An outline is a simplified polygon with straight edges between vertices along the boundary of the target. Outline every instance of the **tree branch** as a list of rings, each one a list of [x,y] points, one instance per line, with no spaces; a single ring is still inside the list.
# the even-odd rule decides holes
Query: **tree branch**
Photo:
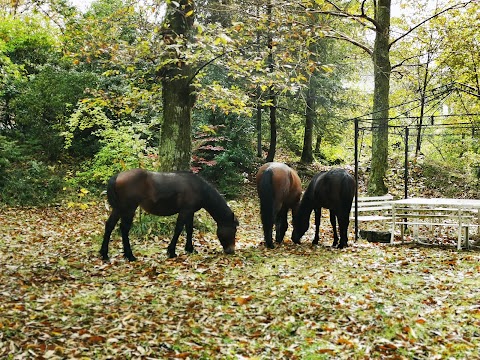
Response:
[[[444,13],[455,9],[463,8],[467,6],[475,0],[470,0],[466,2],[453,5],[425,19],[416,25],[411,28],[406,32],[394,40],[389,44],[389,48],[390,48],[397,42],[402,39],[421,26]]]
[[[299,5],[305,9],[305,11],[316,14],[331,15],[331,16],[347,18],[352,19],[360,24],[366,28],[370,30],[376,31],[378,27],[378,23],[372,18],[368,16],[364,13],[362,7],[362,14],[351,14],[343,10],[331,1],[327,0],[326,2],[334,7],[336,11],[318,10],[314,10],[303,5]],[[361,21],[362,18],[372,23],[375,26],[369,26]]]
[[[368,55],[372,56],[373,54],[373,50],[368,47],[368,46],[357,41],[343,34],[336,35],[332,34],[326,34],[325,37],[334,39],[341,40],[348,42],[360,48],[365,51]]]
[[[218,59],[226,55],[227,53],[227,51],[225,51],[220,54],[214,57],[202,65],[198,67],[196,71],[194,73],[189,79],[188,81],[188,85],[192,84],[191,83],[199,73],[199,72],[212,63]]]

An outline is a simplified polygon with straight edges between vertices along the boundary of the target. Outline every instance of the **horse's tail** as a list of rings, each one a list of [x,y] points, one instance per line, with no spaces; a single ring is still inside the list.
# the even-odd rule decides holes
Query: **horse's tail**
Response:
[[[117,208],[118,206],[118,196],[115,187],[118,174],[113,176],[109,179],[109,180],[107,184],[107,198],[109,203],[113,208]]]
[[[350,174],[346,173],[346,174],[342,180],[343,183],[341,188],[342,190],[341,198],[343,203],[346,204],[348,212],[350,212],[353,200],[353,199],[355,195],[356,184],[354,178]]]
[[[269,229],[273,226],[274,218],[273,220],[274,204],[274,199],[273,176],[273,171],[270,169],[266,169],[262,175],[259,186],[260,210],[262,223],[265,229]]]

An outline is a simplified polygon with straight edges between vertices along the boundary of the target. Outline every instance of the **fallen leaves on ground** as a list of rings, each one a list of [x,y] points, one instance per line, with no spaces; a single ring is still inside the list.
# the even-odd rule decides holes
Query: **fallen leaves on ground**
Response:
[[[261,359],[292,359],[315,358],[362,359],[373,358],[394,359],[477,358],[480,345],[480,254],[474,251],[374,244],[359,241],[343,251],[330,248],[332,235],[328,220],[323,220],[322,230],[323,246],[310,246],[312,228],[299,246],[292,244],[288,236],[284,243],[271,251],[262,245],[262,233],[256,200],[235,201],[232,206],[240,219],[237,252],[232,257],[222,254],[220,245],[213,233],[195,234],[196,255],[184,255],[184,238],[179,241],[176,259],[166,259],[166,248],[170,239],[154,235],[146,239],[132,236],[133,250],[139,261],[130,263],[122,258],[120,235],[115,230],[110,248],[111,263],[103,263],[98,256],[106,213],[102,206],[92,206],[87,209],[57,208],[0,209],[0,358],[32,358],[56,359],[71,358],[193,359],[200,358]]]

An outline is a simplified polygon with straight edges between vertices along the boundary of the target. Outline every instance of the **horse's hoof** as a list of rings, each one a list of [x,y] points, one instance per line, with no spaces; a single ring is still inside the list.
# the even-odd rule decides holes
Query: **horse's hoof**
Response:
[[[177,256],[175,252],[171,252],[167,250],[167,254],[168,258],[172,259],[173,258],[177,257]]]
[[[196,254],[198,253],[192,246],[191,250],[190,248],[187,249],[186,247],[185,250],[186,252],[190,254]]]
[[[292,240],[293,243],[299,245],[301,244],[300,240],[294,241],[296,240]]]
[[[109,256],[108,255],[101,252],[100,251],[100,255],[103,262],[109,262],[110,260]]]
[[[273,243],[266,243],[266,247],[270,249],[274,249],[275,247]]]
[[[137,260],[137,258],[133,255],[125,255],[125,257],[128,261],[132,262]]]

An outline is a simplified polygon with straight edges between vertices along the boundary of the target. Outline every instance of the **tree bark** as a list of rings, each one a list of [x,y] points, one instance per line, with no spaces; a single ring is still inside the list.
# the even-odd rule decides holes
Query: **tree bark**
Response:
[[[391,0],[378,0],[375,10],[375,19],[377,24],[373,55],[374,73],[374,93],[372,115],[372,155],[371,170],[368,185],[368,193],[371,195],[381,195],[386,194],[388,189],[385,185],[384,180],[388,164],[388,140],[389,98],[391,66],[389,56],[389,41],[390,19]]]
[[[313,76],[310,78],[309,85],[307,90],[306,103],[305,130],[303,148],[300,162],[304,163],[309,164],[313,162],[313,130],[316,117],[316,91]]]
[[[190,82],[192,74],[192,70],[190,65],[186,63],[183,59],[179,58],[177,62],[168,69],[163,69],[162,87],[163,109],[163,121],[161,129],[160,145],[159,149],[160,165],[160,171],[167,171],[186,170],[190,169],[191,151],[191,130],[192,124],[191,115],[191,111],[194,104],[194,98],[191,91]],[[167,17],[170,31],[166,38],[166,43],[174,42],[179,35],[188,39],[188,34],[193,25],[194,19],[194,0],[182,0],[177,2],[178,6],[172,2],[169,6]],[[177,56],[176,52],[172,52],[172,57]]]

